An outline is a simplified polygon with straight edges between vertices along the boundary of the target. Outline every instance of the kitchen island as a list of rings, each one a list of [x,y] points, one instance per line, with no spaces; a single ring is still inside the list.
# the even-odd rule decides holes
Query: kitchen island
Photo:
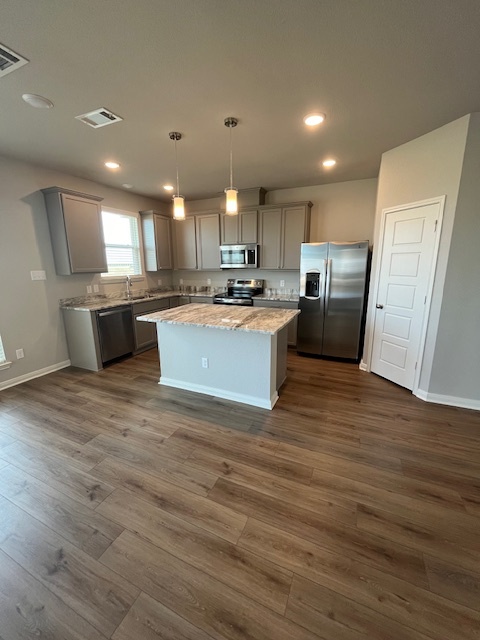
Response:
[[[161,372],[159,384],[188,390],[268,409],[272,409],[278,398],[278,391],[286,377],[287,339],[287,326],[299,314],[298,310],[239,307],[224,305],[190,304],[181,307],[140,316],[136,320],[156,323]]]

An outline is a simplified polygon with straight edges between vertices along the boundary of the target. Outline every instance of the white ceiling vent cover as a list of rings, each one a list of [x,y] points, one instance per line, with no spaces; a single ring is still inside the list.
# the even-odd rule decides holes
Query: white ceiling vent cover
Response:
[[[1,77],[15,70],[28,63],[29,61],[0,43],[0,77]]]
[[[119,116],[104,108],[100,108],[91,112],[81,115],[74,117],[77,119],[94,128],[98,128],[122,121],[124,119]]]

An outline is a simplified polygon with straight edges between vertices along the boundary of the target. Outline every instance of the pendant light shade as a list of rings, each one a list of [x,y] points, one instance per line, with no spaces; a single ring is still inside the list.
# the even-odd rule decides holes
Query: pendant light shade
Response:
[[[173,196],[174,209],[173,216],[175,220],[185,220],[184,196]]]
[[[169,132],[169,139],[174,140],[175,146],[175,152],[176,174],[176,193],[173,197],[173,218],[180,221],[185,219],[184,197],[179,194],[179,181],[178,162],[177,145],[177,141],[181,140],[181,134],[177,132]]]
[[[238,190],[233,187],[233,162],[232,139],[232,128],[237,126],[238,120],[232,116],[224,120],[224,124],[230,129],[230,186],[225,189],[226,197],[226,214],[233,216],[238,214],[238,207],[237,198]]]

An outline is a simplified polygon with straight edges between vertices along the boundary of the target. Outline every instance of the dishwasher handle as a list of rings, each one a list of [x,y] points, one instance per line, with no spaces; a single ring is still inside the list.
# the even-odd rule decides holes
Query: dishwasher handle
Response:
[[[128,308],[122,309],[115,309],[110,311],[98,312],[97,313],[98,317],[105,317],[120,313],[131,313],[131,311],[129,307]]]

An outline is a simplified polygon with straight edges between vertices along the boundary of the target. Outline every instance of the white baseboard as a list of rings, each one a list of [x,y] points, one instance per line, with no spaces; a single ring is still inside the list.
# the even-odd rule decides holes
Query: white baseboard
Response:
[[[67,367],[71,365],[70,359],[32,372],[11,379],[4,382],[0,382],[0,391],[8,388],[28,381],[48,374]]]
[[[480,411],[480,401],[471,399],[432,393],[429,393],[421,389],[419,389],[413,394],[418,398],[427,402],[475,410]]]
[[[359,368],[362,371],[368,371],[368,367],[366,363],[365,363],[363,359],[360,361]]]
[[[177,388],[229,400],[240,403],[267,409],[271,410],[278,399],[278,394],[276,391],[269,400],[258,397],[235,393],[220,389],[182,381],[161,376],[158,384],[170,387]]]

